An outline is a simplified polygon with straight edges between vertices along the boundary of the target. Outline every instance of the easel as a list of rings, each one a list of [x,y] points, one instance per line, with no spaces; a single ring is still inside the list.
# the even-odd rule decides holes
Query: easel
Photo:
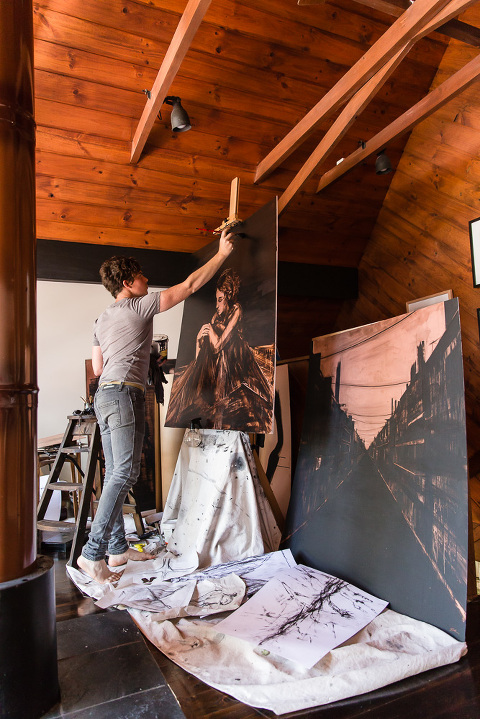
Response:
[[[229,213],[228,217],[224,219],[220,226],[213,231],[214,234],[219,234],[226,229],[232,229],[243,221],[238,217],[239,195],[240,178],[236,177],[231,182]]]
[[[266,497],[269,503],[278,526],[282,533],[285,525],[285,518],[282,513],[259,458],[258,451],[256,448],[255,435],[250,435],[250,442],[258,476]],[[224,219],[220,226],[214,230],[214,234],[219,234],[225,229],[232,229],[243,221],[238,217],[240,179],[236,176],[231,183],[229,213],[228,217]]]
[[[285,527],[285,519],[271,487],[269,481],[260,461],[257,446],[256,435],[250,433],[249,437],[253,456],[255,463],[258,476],[263,490],[272,510],[276,522],[282,534]]]

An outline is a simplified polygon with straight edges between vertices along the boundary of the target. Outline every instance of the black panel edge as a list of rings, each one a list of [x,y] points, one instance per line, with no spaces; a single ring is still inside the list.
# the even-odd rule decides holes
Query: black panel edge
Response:
[[[71,242],[37,239],[37,279],[42,280],[100,284],[99,268],[103,261],[114,255],[126,255],[135,257],[141,265],[152,286],[167,287],[183,281],[196,267],[196,260],[193,254],[180,252]],[[314,265],[280,261],[278,269],[278,294],[282,296],[295,296],[328,299],[355,299],[358,295],[358,269],[349,267]]]

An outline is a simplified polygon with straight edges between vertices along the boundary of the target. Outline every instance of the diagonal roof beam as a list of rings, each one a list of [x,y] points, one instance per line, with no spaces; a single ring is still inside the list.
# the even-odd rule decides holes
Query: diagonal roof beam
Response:
[[[441,10],[436,17],[432,20],[384,66],[351,98],[344,109],[313,152],[281,196],[278,203],[279,213],[283,212],[298,190],[312,175],[320,163],[324,161],[342,138],[371,99],[386,81],[416,41],[426,33],[430,32],[439,23],[443,22],[443,18],[451,15],[451,4]]]
[[[379,89],[393,72],[410,49],[409,43],[387,63],[356,93],[324,136],[314,151],[290,183],[279,199],[278,204],[278,214],[282,214],[286,207],[301,187],[311,176],[322,161],[327,157],[340,141],[357,118]]]
[[[457,20],[450,20],[443,25],[437,28],[437,31],[449,37],[455,38],[475,47],[480,47],[480,29],[476,27]],[[354,0],[358,3],[393,16],[398,17],[410,6],[410,0]],[[325,4],[325,0],[298,0],[297,4],[301,6]]]
[[[480,54],[408,110],[367,142],[365,148],[360,148],[347,157],[338,165],[323,175],[317,189],[317,193],[346,173],[367,157],[409,131],[417,124],[440,108],[474,82],[480,74]]]
[[[211,0],[189,0],[184,12],[180,20],[156,78],[133,138],[130,162],[135,164],[139,159],[161,106],[176,75],[186,53],[201,22],[211,3]]]
[[[255,177],[255,182],[261,181],[277,167],[314,131],[316,125],[339,108],[392,57],[410,40],[446,5],[452,6],[456,0],[422,0],[416,0],[357,62],[323,97],[259,164]],[[477,0],[471,0],[470,4]]]

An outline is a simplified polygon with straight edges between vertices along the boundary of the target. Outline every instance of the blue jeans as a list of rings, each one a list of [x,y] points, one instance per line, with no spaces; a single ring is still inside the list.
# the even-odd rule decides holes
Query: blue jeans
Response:
[[[137,480],[140,470],[141,457],[145,427],[145,402],[144,393],[139,389],[125,385],[107,385],[96,392],[94,403],[95,411],[101,434],[105,463],[105,475],[102,493],[87,542],[82,551],[83,556],[92,561],[104,560],[106,554],[115,555],[124,553],[128,548],[125,533],[122,508],[127,494]]]

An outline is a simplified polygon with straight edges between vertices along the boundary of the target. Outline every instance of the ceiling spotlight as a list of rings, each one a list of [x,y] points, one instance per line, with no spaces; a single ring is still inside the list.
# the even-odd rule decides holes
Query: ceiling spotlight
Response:
[[[388,157],[385,153],[385,150],[382,150],[377,156],[375,163],[375,170],[377,175],[387,174],[392,171],[392,167],[390,161]]]
[[[171,126],[173,132],[184,132],[190,130],[191,126],[188,114],[182,106],[180,98],[175,96],[169,96],[165,98],[164,102],[173,106],[171,114]]]

